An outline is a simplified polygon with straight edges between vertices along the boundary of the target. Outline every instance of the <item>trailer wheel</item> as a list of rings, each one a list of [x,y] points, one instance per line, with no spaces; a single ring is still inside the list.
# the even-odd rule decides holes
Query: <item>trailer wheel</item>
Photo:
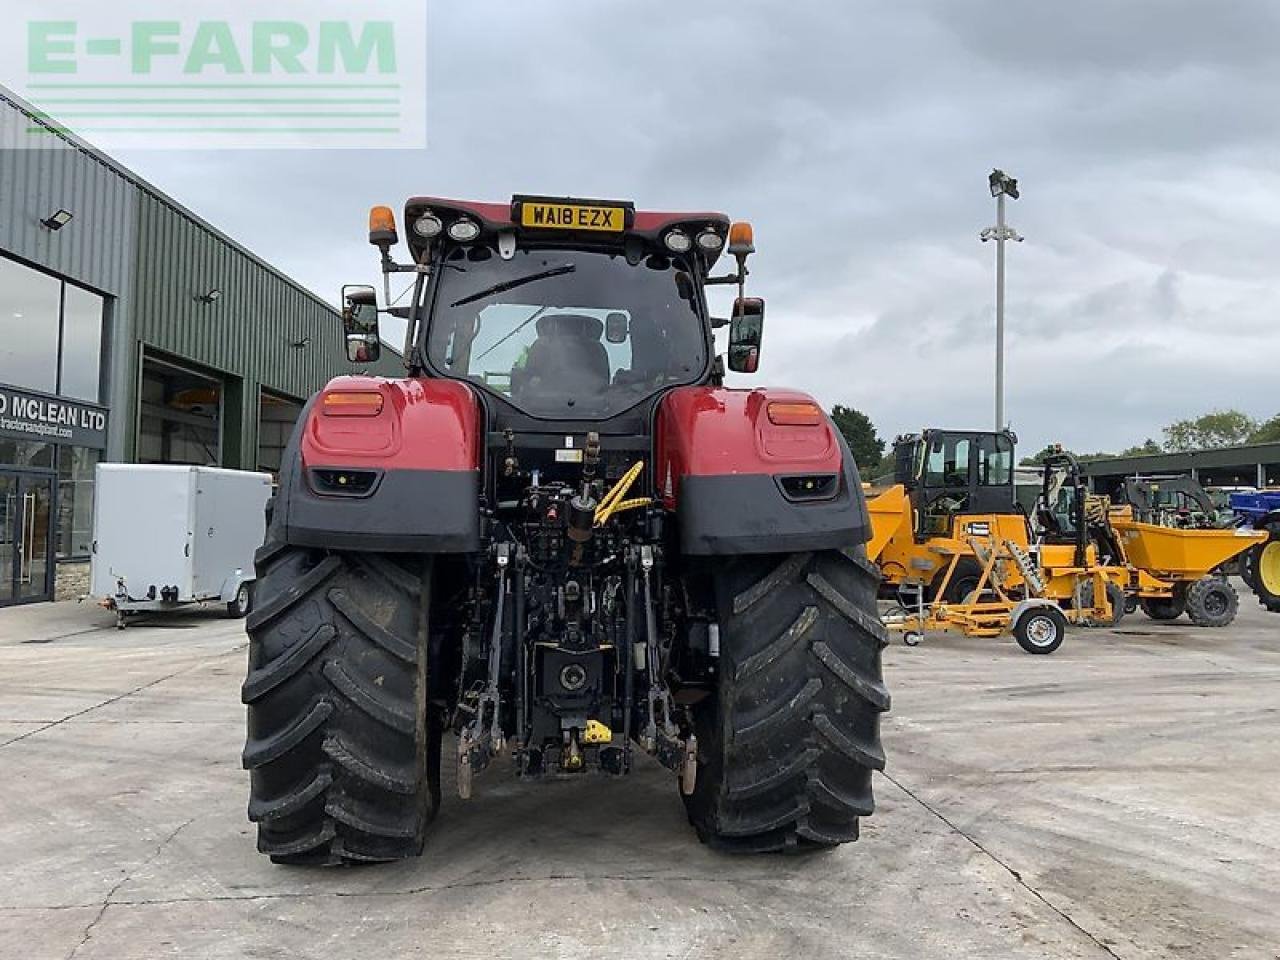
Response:
[[[438,807],[441,724],[426,698],[426,632],[431,563],[422,559],[297,549],[270,541],[257,555],[256,609],[248,616],[249,671],[241,695],[248,708],[248,736],[242,763],[252,773],[248,817],[258,824],[258,849],[280,864],[314,864],[392,860],[420,854],[427,825]]]
[[[253,594],[251,582],[246,581],[240,585],[234,599],[227,604],[227,615],[233,619],[240,619],[246,617],[251,610]]]
[[[1199,626],[1212,627],[1225,627],[1235,619],[1238,609],[1239,599],[1236,590],[1225,578],[1210,576],[1191,584],[1187,591],[1186,602],[1187,612],[1192,622]]]
[[[1048,606],[1038,606],[1025,611],[1014,625],[1013,634],[1018,644],[1027,652],[1033,654],[1050,654],[1061,646],[1066,634],[1067,622],[1065,615],[1056,607]]]
[[[720,619],[721,654],[718,690],[694,710],[699,766],[692,795],[685,797],[689,818],[703,843],[732,852],[790,851],[831,847],[857,839],[859,818],[873,813],[872,772],[885,767],[879,732],[880,716],[891,704],[881,674],[881,651],[889,641],[875,606],[880,572],[857,550],[742,557],[712,573]]]
[[[1261,604],[1270,612],[1280,612],[1280,523],[1274,522],[1263,528],[1270,534],[1270,540],[1255,547],[1250,551],[1253,565],[1253,589]]]

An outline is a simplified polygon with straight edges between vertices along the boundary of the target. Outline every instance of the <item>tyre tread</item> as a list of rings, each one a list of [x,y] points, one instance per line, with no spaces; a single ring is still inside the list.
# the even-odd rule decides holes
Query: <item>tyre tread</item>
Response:
[[[704,843],[732,852],[792,851],[831,846],[857,839],[859,817],[872,813],[871,774],[886,764],[879,743],[879,716],[891,703],[881,676],[880,657],[888,637],[874,610],[880,572],[854,552],[823,551],[778,557],[748,558],[715,573],[721,600],[722,668],[719,690],[699,715],[700,768],[693,796],[686,798],[690,817]]]

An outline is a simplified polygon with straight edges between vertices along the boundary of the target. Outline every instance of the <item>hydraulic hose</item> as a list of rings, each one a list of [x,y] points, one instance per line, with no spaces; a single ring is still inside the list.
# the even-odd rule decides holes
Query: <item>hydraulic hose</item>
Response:
[[[624,499],[644,468],[644,461],[638,461],[618,480],[601,501],[595,512],[594,521],[595,526],[601,526],[617,513],[649,505],[650,499],[643,498]]]

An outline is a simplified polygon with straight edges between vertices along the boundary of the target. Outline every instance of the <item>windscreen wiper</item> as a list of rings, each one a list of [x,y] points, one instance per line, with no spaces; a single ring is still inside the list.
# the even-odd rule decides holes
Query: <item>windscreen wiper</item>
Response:
[[[527,327],[531,323],[552,307],[549,305],[538,307],[533,313],[510,332],[499,340],[489,348],[475,358],[476,363],[484,358],[504,343]]]
[[[467,296],[452,303],[449,307],[454,308],[480,300],[497,293],[504,292],[533,282],[566,274],[576,272],[576,265],[566,264],[554,268],[499,283]]]

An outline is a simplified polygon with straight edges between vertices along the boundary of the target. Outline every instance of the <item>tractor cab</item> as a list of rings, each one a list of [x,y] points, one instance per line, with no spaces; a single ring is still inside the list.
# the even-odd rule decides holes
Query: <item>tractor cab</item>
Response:
[[[921,433],[901,436],[894,443],[895,483],[903,485],[911,502],[915,518],[915,534],[919,540],[951,534],[955,517],[963,515],[1002,515],[1019,513],[1014,485],[1014,448],[1017,438],[1009,431],[989,432],[930,429]]]

